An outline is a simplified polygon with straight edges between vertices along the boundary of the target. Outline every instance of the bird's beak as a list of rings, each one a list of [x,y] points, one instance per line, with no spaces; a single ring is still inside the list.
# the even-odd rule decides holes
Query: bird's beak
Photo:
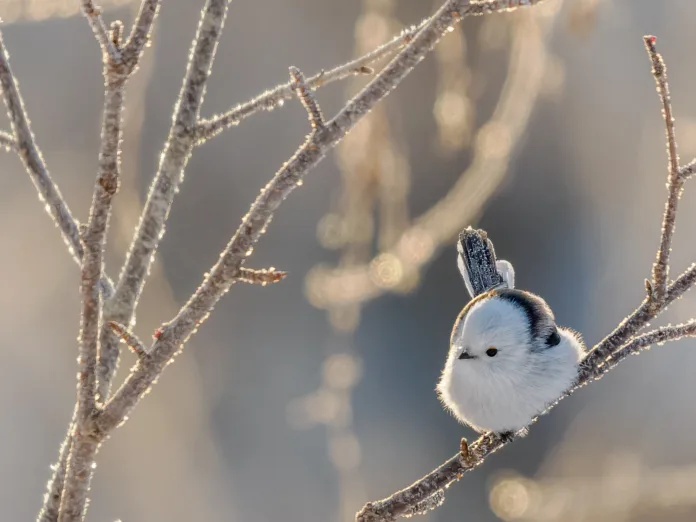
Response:
[[[462,351],[458,358],[458,359],[462,360],[463,359],[474,359],[477,357],[472,355],[471,355],[467,352],[469,351],[463,350],[465,351]]]

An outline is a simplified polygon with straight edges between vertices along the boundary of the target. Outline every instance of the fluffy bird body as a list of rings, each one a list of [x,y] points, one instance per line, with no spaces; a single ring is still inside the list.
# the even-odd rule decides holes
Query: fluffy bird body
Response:
[[[553,313],[543,299],[531,293],[507,288],[498,288],[482,294],[471,301],[458,316],[452,332],[448,357],[437,390],[442,401],[457,419],[480,432],[490,431],[500,433],[513,432],[525,427],[571,386],[577,377],[578,365],[586,350],[576,332],[556,326]]]

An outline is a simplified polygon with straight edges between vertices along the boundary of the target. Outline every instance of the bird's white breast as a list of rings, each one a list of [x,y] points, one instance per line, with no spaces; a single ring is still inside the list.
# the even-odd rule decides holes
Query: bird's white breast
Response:
[[[524,427],[572,385],[577,375],[577,364],[583,354],[582,346],[572,333],[563,331],[561,344],[541,353],[531,353],[526,363],[512,371],[500,372],[498,368],[487,364],[485,360],[457,360],[452,356],[447,362],[438,389],[442,400],[458,419],[480,432],[487,431],[501,432],[514,431]]]

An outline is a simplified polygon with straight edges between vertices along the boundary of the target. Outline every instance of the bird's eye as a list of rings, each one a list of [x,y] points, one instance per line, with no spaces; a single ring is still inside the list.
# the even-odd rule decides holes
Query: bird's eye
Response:
[[[560,336],[557,330],[555,328],[549,335],[546,340],[547,344],[550,346],[555,346],[559,344],[561,340]]]
[[[486,355],[490,357],[494,357],[498,352],[498,351],[495,347],[491,347],[485,351]]]

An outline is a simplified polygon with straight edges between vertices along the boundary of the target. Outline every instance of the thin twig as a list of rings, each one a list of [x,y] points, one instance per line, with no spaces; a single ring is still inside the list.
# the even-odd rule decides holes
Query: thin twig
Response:
[[[76,262],[80,265],[83,255],[83,247],[79,236],[78,225],[60,191],[52,179],[31,131],[27,115],[16,80],[12,73],[7,52],[0,32],[0,84],[5,104],[10,118],[17,150],[26,170],[30,176],[39,193],[39,198],[45,205],[46,210],[60,229],[69,250]],[[100,282],[102,294],[109,297],[113,292],[113,282],[105,275]]]
[[[17,143],[12,135],[4,131],[0,131],[0,148],[5,148],[8,150],[17,151]]]
[[[304,107],[307,112],[310,124],[314,130],[322,129],[325,125],[324,119],[321,110],[313,93],[307,84],[304,76],[298,68],[291,66],[289,69],[290,75],[294,82],[294,88]]]
[[[684,180],[689,178],[696,173],[696,158],[689,163],[681,167],[679,171],[680,177]]]
[[[239,105],[227,112],[199,122],[196,131],[197,146],[204,143],[216,136],[226,129],[236,125],[249,116],[261,110],[270,111],[281,105],[283,101],[291,99],[295,96],[294,81],[292,81],[269,90],[249,101]],[[388,42],[368,53],[343,65],[334,68],[328,71],[322,71],[306,80],[307,86],[314,90],[329,83],[358,75],[372,74],[374,72],[368,65],[390,55],[410,42],[418,31],[427,23],[429,18],[417,25],[410,27]]]
[[[200,109],[218,41],[227,12],[228,0],[207,0],[193,43],[186,74],[175,110],[175,115],[154,181],[151,186],[141,218],[117,284],[115,294],[109,305],[113,312],[122,317],[131,316],[136,305],[155,252],[164,232],[164,225],[180,183],[194,143],[194,129],[198,121]],[[126,324],[129,320],[120,320]]]
[[[242,267],[239,272],[238,279],[239,281],[251,284],[258,284],[265,287],[266,285],[279,282],[287,276],[287,272],[277,270],[273,267],[266,269],[251,269]]]
[[[616,349],[624,344],[651,321],[668,308],[673,302],[679,298],[696,283],[696,264],[694,264],[681,275],[667,288],[666,296],[661,303],[657,304],[650,297],[646,297],[639,307],[628,316],[608,335],[592,349],[585,362],[591,366],[597,365],[616,351]]]
[[[141,340],[133,333],[129,331],[126,326],[111,320],[108,324],[111,328],[131,349],[135,353],[140,357],[144,357],[148,352]]]
[[[120,61],[120,52],[109,37],[109,33],[101,15],[101,9],[93,4],[93,0],[82,0],[82,9],[83,13],[88,20],[97,40],[103,51],[111,61]]]
[[[657,89],[661,102],[666,128],[669,173],[668,180],[668,189],[669,195],[665,207],[660,244],[653,268],[653,289],[655,293],[655,298],[658,302],[665,297],[669,273],[669,259],[673,234],[675,227],[678,202],[683,188],[683,178],[680,174],[679,163],[670,95],[667,77],[667,69],[663,59],[656,49],[656,36],[644,36],[644,43],[652,64],[652,72],[655,78]]]
[[[600,377],[606,373],[630,355],[634,355],[655,344],[661,344],[666,342],[683,338],[696,336],[696,320],[691,320],[684,324],[659,328],[641,335],[634,338],[626,345],[610,356],[601,366],[597,365],[582,369],[588,374],[581,373],[581,383]]]
[[[297,187],[303,176],[317,164],[374,105],[390,93],[415,67],[437,43],[450,26],[477,9],[470,6],[468,0],[448,0],[400,53],[319,132],[312,133],[307,140],[283,166],[261,192],[229,243],[194,294],[174,318],[160,329],[160,334],[147,357],[134,366],[124,383],[108,402],[98,420],[99,429],[106,434],[120,424],[152,384],[179,349],[207,318],[217,302],[229,289],[238,276],[241,267],[253,250],[254,245],[265,231],[275,211],[286,197]],[[512,1],[494,2],[502,9],[510,8]]]

